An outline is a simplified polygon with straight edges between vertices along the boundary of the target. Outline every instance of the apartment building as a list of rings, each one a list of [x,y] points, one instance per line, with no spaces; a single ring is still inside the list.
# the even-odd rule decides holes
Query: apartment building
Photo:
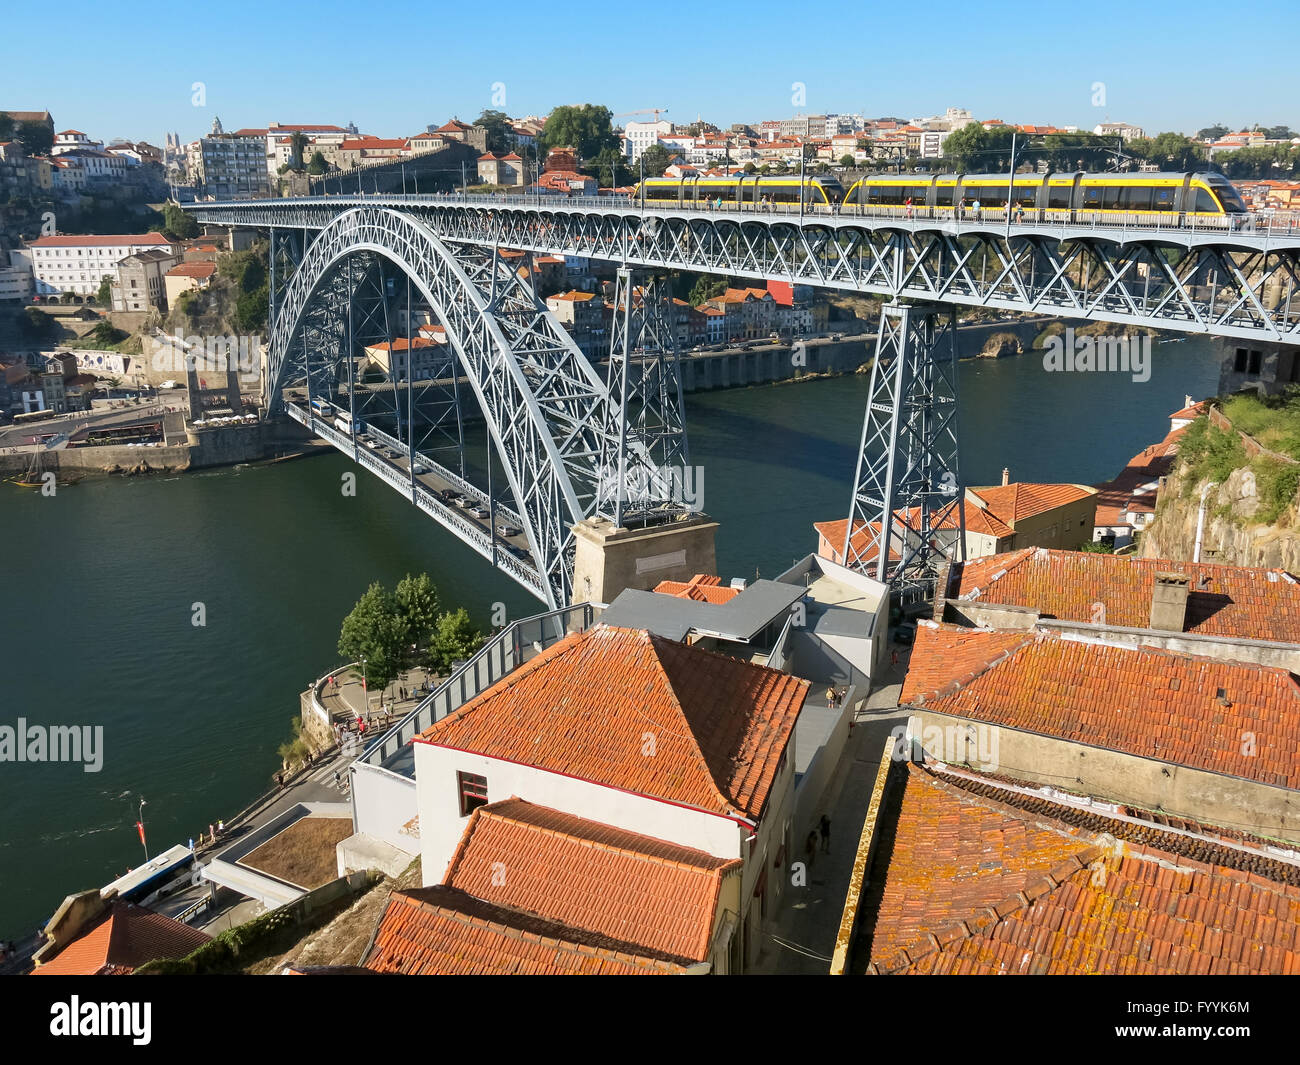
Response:
[[[159,233],[127,235],[115,234],[41,237],[24,248],[24,257],[29,254],[38,295],[60,292],[72,292],[86,295],[97,293],[103,276],[118,277],[118,264],[129,256],[148,251],[174,252],[173,245]]]

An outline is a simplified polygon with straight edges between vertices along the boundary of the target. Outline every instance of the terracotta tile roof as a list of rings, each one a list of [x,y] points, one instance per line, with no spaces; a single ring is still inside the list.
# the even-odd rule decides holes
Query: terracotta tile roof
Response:
[[[584,302],[595,298],[594,294],[590,293],[575,290],[564,293],[557,294],[547,298],[553,300],[571,302]]]
[[[476,809],[449,864],[443,883],[494,904],[523,911],[626,944],[649,956],[690,963],[704,960],[708,955],[723,878],[741,867],[739,859],[729,861],[700,851],[622,830],[514,798]]]
[[[995,517],[969,503],[965,509],[967,531],[984,533],[999,538],[1010,537],[1014,532]],[[875,557],[876,550],[873,542],[879,531],[879,522],[855,521],[850,553],[868,562]],[[837,556],[842,551],[848,523],[848,518],[814,523],[814,530],[825,539]],[[958,513],[954,505],[950,509],[931,515],[932,529],[956,529]],[[919,508],[895,511],[899,518],[914,522],[918,520]],[[896,535],[891,539],[890,560],[899,560],[898,539]]]
[[[1286,669],[1182,654],[1151,647],[1133,648],[1073,641],[1045,631],[990,632],[928,622],[920,624],[899,704],[922,705],[932,711],[1289,789],[1300,789],[1300,681]],[[1258,737],[1255,746],[1244,750],[1243,735]]]
[[[656,593],[671,595],[676,597],[717,604],[724,604],[740,594],[740,589],[722,586],[720,577],[696,573],[689,582],[662,581],[652,590]]]
[[[1123,516],[1135,491],[1148,483],[1155,482],[1171,470],[1181,437],[1187,431],[1188,425],[1169,432],[1160,443],[1149,446],[1134,456],[1115,479],[1098,485],[1097,504],[1094,525],[1099,527],[1124,525]],[[1179,412],[1171,417],[1178,417],[1184,412]]]
[[[1041,484],[1017,482],[1009,485],[972,489],[972,493],[985,503],[988,511],[1002,523],[1014,529],[1016,522],[1077,501],[1095,494],[1095,489],[1075,484]],[[968,498],[967,515],[968,525],[972,510],[979,512],[979,506],[971,506]]]
[[[855,949],[854,968],[872,973],[1085,974],[1300,974],[1300,868],[1269,857],[1262,849],[1233,847],[1185,833],[1155,830],[1122,817],[1081,812],[1067,803],[1003,787],[975,775],[900,764],[901,784],[881,815],[881,843],[864,904],[864,924]]]
[[[390,342],[383,342],[367,345],[365,349],[368,352],[396,352],[405,351],[409,348],[418,349],[434,346],[436,341],[417,336],[413,338],[396,338]],[[423,326],[419,331],[423,332]]]
[[[404,139],[359,138],[361,139],[346,140],[341,143],[340,150],[345,151],[394,149],[404,149],[408,147],[408,142]]]
[[[1293,575],[1281,570],[1141,558],[1040,548],[1028,548],[969,561],[953,570],[959,581],[952,597],[987,603],[1030,607],[1045,616],[1080,622],[1091,621],[1095,602],[1105,605],[1107,625],[1148,629],[1155,573],[1175,570],[1190,577],[1185,631],[1198,634],[1300,643],[1300,584]]]
[[[412,975],[625,975],[681,973],[682,966],[635,954],[619,943],[529,914],[485,902],[456,889],[441,885],[417,890],[393,892],[363,964],[376,972]]]
[[[581,634],[569,635],[415,738],[417,740],[509,760],[628,791],[728,815],[738,813],[752,820],[760,817],[808,690],[808,682],[777,671],[680,644],[643,631],[600,625]],[[656,758],[645,758],[642,749],[647,730],[656,736]]]
[[[110,972],[117,974],[129,973],[150,960],[181,958],[211,940],[209,935],[173,919],[129,903],[115,902],[100,922],[74,939],[51,960],[33,970],[33,975],[95,975]]]
[[[208,262],[192,262],[179,265],[168,271],[166,276],[186,276],[200,278],[210,278],[216,271],[216,263]]]
[[[28,243],[32,247],[85,247],[148,245],[167,245],[171,243],[159,232],[149,232],[142,234],[67,235],[46,236]]]

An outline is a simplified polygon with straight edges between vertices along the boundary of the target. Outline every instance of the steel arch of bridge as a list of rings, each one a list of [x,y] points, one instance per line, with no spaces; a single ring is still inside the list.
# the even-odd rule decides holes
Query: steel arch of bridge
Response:
[[[485,417],[493,445],[505,471],[543,586],[532,589],[553,607],[569,603],[572,587],[573,525],[593,513],[600,460],[618,447],[617,420],[605,385],[558,322],[493,247],[449,249],[420,219],[391,210],[367,205],[339,214],[316,235],[278,296],[267,359],[267,395],[277,403],[290,368],[300,368],[310,381],[312,359],[342,359],[343,326],[355,288],[347,262],[360,260],[359,278],[369,274],[380,256],[394,264],[410,278],[446,329],[447,337]]]
[[[1032,312],[1277,343],[1300,344],[1300,236],[1203,230],[926,220],[829,215],[796,216],[635,208],[611,203],[429,196],[293,199],[194,205],[189,208],[200,220],[235,225],[322,229],[335,216],[363,204],[421,218],[443,242],[586,256],[656,269],[681,269],[763,279],[780,278],[815,286],[938,303]]]

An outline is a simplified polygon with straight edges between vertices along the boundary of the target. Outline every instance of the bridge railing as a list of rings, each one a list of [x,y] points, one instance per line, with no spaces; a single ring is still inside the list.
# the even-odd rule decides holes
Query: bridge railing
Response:
[[[670,201],[641,200],[637,197],[601,195],[588,196],[444,193],[419,195],[350,193],[332,198],[350,200],[387,200],[408,204],[471,206],[495,205],[526,208],[571,207],[619,210],[685,212],[713,215],[862,218],[910,223],[941,222],[972,230],[997,225],[1039,230],[1048,227],[1066,230],[1093,229],[1106,232],[1127,231],[1184,233],[1190,232],[1300,235],[1300,212],[1273,209],[1201,218],[1152,212],[1137,219],[1127,216],[1113,219],[1097,212],[1075,211],[1071,221],[1068,212],[1027,207],[1022,218],[1002,207],[974,209],[972,204],[956,214],[951,207],[844,204],[780,203],[739,204],[725,199],[680,204]],[[288,198],[272,202],[285,205],[320,203],[318,198]]]
[[[582,603],[537,615],[515,622],[488,640],[476,654],[453,671],[449,677],[405,717],[377,739],[357,760],[380,768],[396,755],[419,734],[497,682],[531,657],[572,633],[584,632],[596,622],[598,608],[590,603]]]

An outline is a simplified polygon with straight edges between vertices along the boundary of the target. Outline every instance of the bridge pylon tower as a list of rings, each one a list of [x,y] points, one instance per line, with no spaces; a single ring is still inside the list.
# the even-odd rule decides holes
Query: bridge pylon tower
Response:
[[[957,430],[958,389],[955,309],[932,303],[910,304],[895,302],[883,306],[843,552],[844,564],[888,584],[904,602],[931,595],[936,574],[945,561],[965,559],[964,520],[964,488],[959,476]]]
[[[610,409],[619,424],[607,438],[613,446],[602,459],[595,512],[622,527],[628,520],[640,524],[683,511],[681,481],[690,476],[679,356],[671,292],[666,278],[642,274],[640,287],[632,270],[621,266],[617,272],[615,307],[607,376]]]

